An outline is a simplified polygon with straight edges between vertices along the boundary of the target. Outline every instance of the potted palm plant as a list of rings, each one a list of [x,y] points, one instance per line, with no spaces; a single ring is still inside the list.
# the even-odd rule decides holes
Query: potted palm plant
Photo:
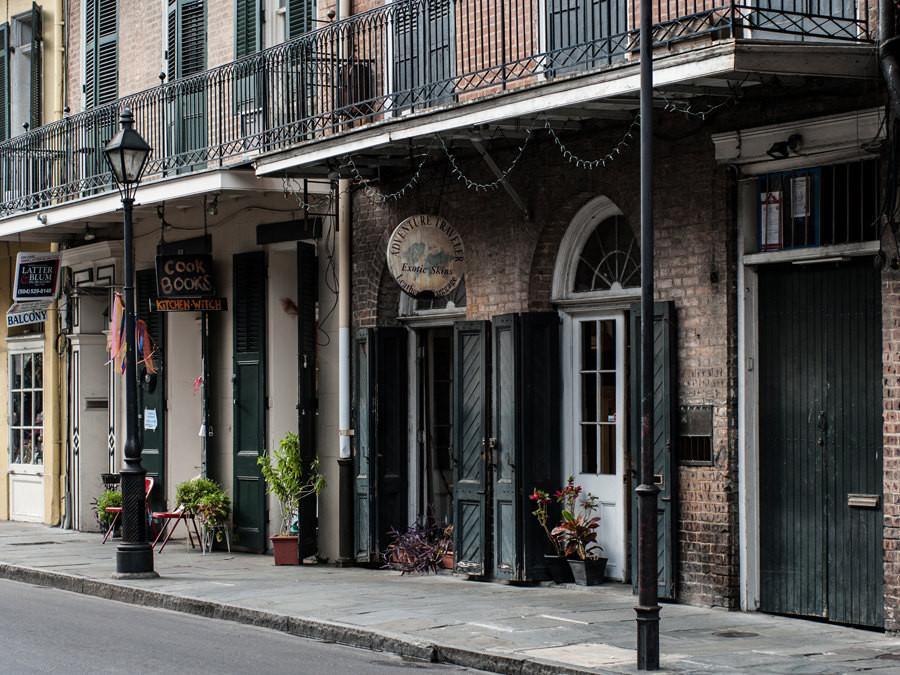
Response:
[[[300,455],[298,434],[290,432],[279,442],[279,449],[272,453],[265,453],[259,458],[258,463],[269,493],[273,495],[279,503],[281,511],[281,523],[279,533],[271,537],[276,565],[299,565],[299,556],[298,535],[291,532],[292,525],[298,514],[301,500],[310,495],[318,495],[325,486],[325,478],[319,471],[318,459],[314,460],[305,468]]]
[[[607,558],[598,555],[602,548],[597,542],[597,531],[601,517],[593,515],[598,507],[598,498],[589,493],[579,500],[580,486],[574,486],[572,479],[564,489],[571,488],[565,497],[562,521],[552,532],[562,544],[576,584],[589,586],[601,584],[605,578]]]

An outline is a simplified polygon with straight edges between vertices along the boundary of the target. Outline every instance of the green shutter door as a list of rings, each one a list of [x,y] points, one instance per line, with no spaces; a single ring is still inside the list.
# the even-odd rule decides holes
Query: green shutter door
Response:
[[[833,267],[824,265],[766,267],[759,272],[759,381],[760,563],[760,608],[766,611],[822,617],[840,623],[877,627],[883,624],[883,568],[881,330],[880,275],[868,259]],[[850,495],[866,495],[862,505]]]
[[[493,339],[492,351],[493,361],[492,421],[494,435],[487,444],[490,452],[489,461],[492,465],[493,533],[493,572],[495,577],[505,579],[517,579],[521,563],[520,552],[521,534],[517,494],[518,490],[516,468],[518,461],[519,439],[517,419],[518,391],[518,374],[516,366],[519,333],[516,315],[503,315],[492,319]]]
[[[149,334],[156,348],[154,360],[158,372],[154,375],[149,374],[143,364],[137,366],[138,384],[138,403],[139,423],[142,446],[142,460],[148,476],[155,478],[154,488],[151,497],[151,505],[154,510],[164,510],[166,505],[165,465],[166,417],[165,349],[165,313],[150,312],[150,299],[156,295],[156,282],[155,269],[138,270],[136,277],[136,294],[137,318],[147,324]],[[155,428],[148,428],[146,416],[150,410],[156,419]]]
[[[30,84],[30,128],[35,129],[41,125],[42,121],[42,47],[43,43],[42,30],[42,14],[40,6],[33,2],[31,13],[31,21],[32,35],[30,48],[31,61]]]
[[[117,0],[85,0],[85,40],[84,45],[85,63],[84,82],[85,108],[90,109],[115,101],[118,97],[118,67]],[[119,120],[114,120],[115,125]]]
[[[174,163],[178,171],[195,171],[203,168],[206,162],[207,130],[207,89],[205,81],[200,77],[182,83],[174,91],[169,107],[169,140],[170,154],[175,154]],[[206,68],[207,33],[205,0],[168,0],[167,51],[168,78],[170,82],[203,72]]]
[[[234,323],[233,372],[233,499],[234,527],[239,548],[262,553],[266,547],[266,492],[257,461],[261,453],[266,447],[266,412],[267,408],[266,377],[266,279],[265,254],[261,252],[236,254],[233,258]]]
[[[286,34],[285,38],[289,40],[296,38],[310,31],[315,30],[316,6],[315,0],[288,0],[286,6]]]
[[[488,465],[486,459],[490,420],[490,321],[458,322],[454,325],[453,432],[453,450],[455,458],[456,479],[454,487],[454,523],[456,567],[459,571],[473,575],[486,575],[488,571],[487,529],[489,521],[487,511],[489,503],[486,496],[489,484]]]
[[[375,527],[376,506],[375,501],[375,477],[377,473],[377,454],[375,448],[374,388],[375,384],[375,333],[374,329],[360,329],[357,334],[354,345],[353,369],[354,379],[354,402],[353,406],[355,433],[354,437],[355,509],[354,546],[355,558],[358,562],[367,563],[375,562],[377,558]]]
[[[407,340],[408,332],[406,328],[378,328],[377,333],[378,353],[376,363],[376,398],[377,450],[378,454],[377,471],[378,483],[376,491],[377,498],[376,550],[383,551],[388,542],[388,533],[393,528],[401,531],[409,525],[408,512],[408,387],[408,353]]]
[[[654,306],[654,474],[660,490],[658,497],[658,597],[665,599],[675,599],[675,587],[677,579],[677,469],[675,461],[677,395],[676,382],[676,314],[673,302],[656,302]],[[631,388],[631,446],[633,487],[639,485],[641,433],[641,351],[640,346],[641,324],[640,303],[631,307],[631,368],[629,373]],[[632,489],[632,581],[636,590],[638,577],[637,570],[637,505],[636,494]]]
[[[261,49],[261,25],[260,21],[261,11],[259,0],[235,0],[235,60],[257,52]]]
[[[9,84],[9,23],[4,23],[0,25],[0,141],[9,139],[10,109]]]
[[[298,433],[300,440],[300,452],[304,468],[308,467],[317,455],[316,435],[317,395],[316,387],[317,351],[316,305],[318,296],[318,261],[315,244],[297,242],[298,311]],[[317,553],[317,499],[315,495],[310,495],[300,501],[299,516],[299,543],[301,560]]]
[[[412,0],[399,0],[395,5],[393,48],[393,74],[394,106],[399,107],[430,105],[444,101],[453,94],[454,86],[450,80],[455,72],[455,25],[453,3],[446,0],[433,0],[423,3]]]

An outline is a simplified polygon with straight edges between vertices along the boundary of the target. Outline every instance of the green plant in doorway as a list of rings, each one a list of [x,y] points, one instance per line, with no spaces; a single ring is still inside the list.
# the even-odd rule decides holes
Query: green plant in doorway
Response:
[[[198,477],[181,483],[176,487],[176,502],[194,515],[204,532],[215,532],[217,541],[221,541],[222,535],[221,528],[227,526],[230,515],[231,504],[230,499],[219,484],[211,479]]]
[[[122,505],[122,494],[117,490],[106,490],[98,496],[94,507],[94,511],[97,519],[103,529],[108,529],[116,514],[106,512],[107,507],[115,507],[120,508]]]
[[[266,483],[268,492],[275,497],[281,508],[281,516],[280,535],[291,535],[291,526],[299,512],[300,501],[311,495],[319,495],[326,486],[325,476],[319,471],[318,457],[305,466],[301,457],[299,436],[291,431],[281,439],[278,449],[271,453],[266,452],[257,460],[261,473]]]

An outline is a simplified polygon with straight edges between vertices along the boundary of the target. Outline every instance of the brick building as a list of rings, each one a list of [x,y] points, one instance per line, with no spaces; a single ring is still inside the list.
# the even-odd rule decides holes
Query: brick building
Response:
[[[546,544],[530,513],[531,488],[557,489],[569,474],[598,498],[608,578],[626,583],[634,579],[637,361],[635,343],[640,295],[636,6],[632,3],[422,1],[339,3],[177,0],[133,5],[73,0],[68,6],[69,120],[30,131],[28,151],[53,150],[56,163],[39,186],[11,191],[0,208],[2,237],[52,234],[66,241],[74,281],[96,290],[71,299],[101,316],[109,297],[97,288],[102,266],[117,265],[118,215],[99,149],[126,105],[154,149],[137,211],[139,267],[150,271],[155,255],[182,249],[211,251],[230,311],[207,317],[171,314],[158,322],[165,395],[148,406],[167,411],[148,457],[163,487],[154,498],[171,506],[176,482],[202,470],[222,481],[235,499],[235,527],[247,549],[263,550],[273,520],[251,458],[297,427],[330,479],[316,510],[320,555],[376,564],[390,531],[425,516],[454,526],[456,572],[495,580],[536,581],[547,579]],[[860,1],[806,11],[785,2],[764,10],[741,2],[655,10],[656,189],[656,445],[660,506],[660,593],[678,601],[828,618],[837,622],[897,629],[897,539],[896,269],[891,152],[894,134],[875,57],[875,6]],[[392,257],[390,241],[401,222],[408,232],[429,227],[445,235],[465,273],[451,292],[411,297],[389,265],[413,266],[414,287],[430,276],[459,276],[450,263]],[[96,472],[116,465],[121,414],[116,378],[109,375],[109,416],[91,431],[108,440],[78,489],[88,495]],[[210,417],[205,418],[190,384],[208,372]],[[211,350],[201,353],[198,327],[208,323]],[[84,247],[85,231],[101,237],[103,250]],[[282,298],[297,301],[298,317],[283,311]],[[101,345],[90,358],[103,375]],[[252,391],[240,383],[254,367]],[[300,530],[316,521],[307,509]]]

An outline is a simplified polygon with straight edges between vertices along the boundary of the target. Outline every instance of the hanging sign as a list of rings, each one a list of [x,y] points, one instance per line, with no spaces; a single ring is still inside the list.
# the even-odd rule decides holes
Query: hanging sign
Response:
[[[187,312],[210,311],[223,311],[227,310],[227,300],[223,297],[192,297],[190,298],[154,298],[150,299],[150,311],[157,312]]]
[[[461,237],[445,219],[434,215],[415,215],[404,220],[396,227],[389,240],[387,250],[387,262],[389,271],[403,290],[412,297],[429,296],[443,297],[451,294],[459,284],[464,272],[465,255]]]
[[[17,254],[15,283],[14,288],[14,300],[18,302],[41,301],[52,301],[58,297],[60,284],[60,253],[25,253],[21,252]]]
[[[7,313],[7,328],[25,325],[45,322],[47,318],[48,308],[50,303],[46,301],[30,302],[14,303],[9,309]]]
[[[212,270],[213,269],[212,256],[208,254],[181,254],[177,255],[158,255],[156,259],[157,293],[158,298],[188,298],[211,297],[215,295]]]

